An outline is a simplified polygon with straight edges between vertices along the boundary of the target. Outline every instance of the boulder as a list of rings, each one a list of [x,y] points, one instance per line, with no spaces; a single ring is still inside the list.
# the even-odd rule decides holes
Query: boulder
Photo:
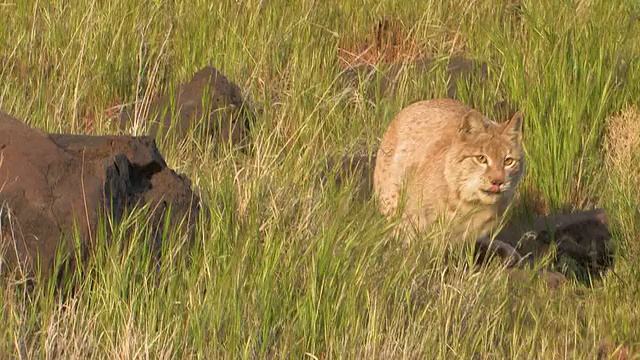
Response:
[[[511,249],[517,253],[517,263],[512,265],[528,266],[545,257],[552,256],[550,265],[553,269],[576,278],[581,281],[588,282],[592,279],[601,277],[606,270],[613,266],[614,260],[614,251],[608,218],[604,209],[593,209],[557,214],[515,221],[498,232],[492,242],[499,244],[497,254],[503,258],[512,256],[502,249]],[[478,240],[480,259],[484,258],[487,254],[490,241],[486,238]]]
[[[189,179],[169,169],[151,137],[111,136],[94,136],[50,134],[29,127],[22,122],[6,114],[0,113],[0,235],[1,262],[0,273],[17,273],[21,276],[33,276],[40,267],[42,276],[51,273],[56,253],[60,249],[70,257],[73,267],[75,250],[74,233],[80,240],[80,253],[84,258],[95,244],[95,231],[99,216],[107,214],[115,224],[119,223],[128,210],[137,205],[148,204],[153,210],[150,221],[152,249],[157,249],[161,239],[161,228],[167,208],[171,206],[171,221],[177,222],[186,219],[188,224],[184,229],[191,230],[200,210],[199,198],[192,192]]]
[[[230,81],[214,67],[208,66],[195,73],[189,82],[181,85],[173,92],[158,97],[148,105],[148,109],[140,108],[136,110],[130,108],[126,109],[121,113],[119,121],[120,128],[124,130],[131,126],[136,121],[146,125],[147,134],[154,137],[160,136],[165,137],[171,133],[179,139],[184,138],[191,129],[212,139],[217,143],[229,141],[233,146],[243,146],[247,144],[250,127],[254,116],[241,94],[239,87]]]

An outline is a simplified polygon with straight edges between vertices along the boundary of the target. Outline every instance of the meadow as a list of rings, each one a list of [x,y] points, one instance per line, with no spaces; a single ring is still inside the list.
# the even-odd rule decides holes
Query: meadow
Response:
[[[47,132],[113,134],[118,105],[149,101],[151,94],[169,91],[207,64],[213,65],[241,88],[257,114],[251,133],[252,153],[228,147],[214,152],[212,142],[194,136],[184,141],[162,140],[157,143],[169,166],[191,178],[193,186],[211,212],[197,223],[195,245],[187,250],[185,238],[168,230],[163,243],[161,268],[156,272],[145,249],[145,208],[132,212],[114,233],[115,243],[100,247],[81,273],[73,274],[77,287],[65,292],[52,282],[38,282],[28,295],[19,282],[0,280],[0,353],[2,358],[72,359],[87,358],[132,359],[275,359],[630,359],[640,346],[640,208],[640,112],[636,107],[640,99],[640,3],[628,0],[508,1],[303,0],[139,1],[109,0],[38,1],[12,0],[0,2],[0,109]],[[388,123],[402,107],[420,99],[447,95],[444,69],[430,81],[408,60],[402,68],[398,89],[392,97],[378,92],[369,98],[356,86],[349,89],[343,82],[346,49],[356,49],[382,18],[398,19],[413,56],[445,57],[458,55],[488,63],[486,80],[461,84],[458,96],[493,117],[493,104],[506,98],[524,112],[528,171],[518,191],[523,198],[536,198],[543,213],[602,207],[608,211],[615,248],[615,268],[590,286],[573,280],[550,288],[535,271],[515,283],[499,263],[473,270],[467,253],[444,257],[447,247],[435,232],[405,249],[399,246],[391,225],[376,211],[375,200],[355,201],[352,188],[318,180],[328,157],[375,149]],[[129,134],[144,134],[144,128],[130,128]]]

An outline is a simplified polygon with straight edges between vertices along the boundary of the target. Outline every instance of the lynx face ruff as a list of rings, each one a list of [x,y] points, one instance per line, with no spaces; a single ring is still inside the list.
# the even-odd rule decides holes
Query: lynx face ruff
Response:
[[[425,232],[438,219],[443,219],[451,235],[463,238],[467,236],[479,237],[488,234],[498,223],[501,216],[511,201],[524,169],[524,155],[521,147],[522,139],[522,116],[518,112],[506,123],[498,124],[475,110],[458,101],[450,99],[434,99],[414,103],[400,111],[392,121],[383,137],[378,153],[374,175],[374,188],[381,212],[389,218],[400,214],[404,224]]]

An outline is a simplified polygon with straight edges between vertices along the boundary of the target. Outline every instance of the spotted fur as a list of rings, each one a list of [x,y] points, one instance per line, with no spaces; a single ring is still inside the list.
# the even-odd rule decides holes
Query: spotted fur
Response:
[[[374,176],[374,187],[380,211],[388,217],[400,215],[404,222],[424,232],[440,217],[449,223],[450,232],[462,238],[472,234],[475,238],[488,234],[497,224],[512,199],[525,167],[525,160],[522,148],[522,116],[518,112],[506,123],[496,123],[477,111],[456,100],[448,99],[433,99],[414,103],[401,110],[392,121],[383,137],[378,153]]]

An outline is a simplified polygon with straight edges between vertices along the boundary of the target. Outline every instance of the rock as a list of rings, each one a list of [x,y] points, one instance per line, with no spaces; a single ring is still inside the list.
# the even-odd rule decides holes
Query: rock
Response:
[[[189,130],[193,129],[208,136],[218,143],[229,141],[235,146],[247,145],[249,131],[254,116],[242,96],[239,87],[230,81],[214,67],[208,66],[194,74],[191,81],[178,87],[174,95],[166,94],[158,98],[149,105],[148,112],[140,114],[142,123],[147,123],[148,134],[154,137],[159,136],[166,137],[169,133],[183,139],[187,134]],[[136,119],[134,111],[130,108],[124,110],[120,116],[120,128],[125,129],[131,126]]]
[[[506,263],[508,267],[513,267],[518,265],[523,259],[523,258],[513,246],[498,240],[487,237],[482,237],[475,242],[474,256],[477,264],[483,264],[490,261],[494,257],[500,258],[504,262]]]
[[[43,275],[50,274],[57,250],[61,248],[68,256],[73,267],[75,246],[72,240],[76,225],[81,244],[80,252],[84,258],[94,245],[96,224],[100,214],[108,213],[117,225],[129,209],[139,204],[147,204],[154,209],[150,220],[152,249],[157,249],[161,239],[161,226],[168,206],[172,207],[171,220],[176,223],[186,217],[188,225],[185,230],[190,230],[200,210],[199,199],[191,190],[189,180],[168,168],[151,137],[66,135],[60,134],[49,135],[39,130],[32,129],[13,117],[0,113],[0,202],[1,206],[0,245],[3,252],[0,271],[3,275],[17,271],[18,275],[34,276],[39,265]]]
[[[552,268],[566,275],[571,275],[584,282],[589,282],[591,278],[598,278],[608,269],[613,266],[614,256],[608,219],[603,209],[595,209],[540,217],[527,221],[516,221],[503,229],[495,236],[494,240],[513,248],[522,258],[521,265],[530,265],[548,255],[552,255]],[[478,239],[479,243],[486,243],[488,239]]]

